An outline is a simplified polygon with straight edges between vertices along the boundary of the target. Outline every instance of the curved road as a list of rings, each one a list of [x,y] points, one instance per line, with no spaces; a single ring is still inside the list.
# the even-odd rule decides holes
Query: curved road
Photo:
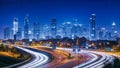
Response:
[[[85,63],[77,65],[78,66],[72,67],[75,68],[103,68],[104,66],[104,64],[108,63],[113,61],[114,57],[101,52],[97,52],[93,51],[82,50],[83,52],[87,52],[87,53],[92,55],[93,59],[90,60]],[[102,57],[97,56],[100,55]]]
[[[45,52],[49,52],[50,53],[54,56],[54,60],[50,63],[47,64],[42,67],[47,68],[70,68],[84,62],[85,61],[89,60],[91,57],[90,57],[86,54],[84,53],[79,54],[81,55],[76,55],[72,54],[70,55],[73,55],[73,58],[70,59],[69,57],[68,59],[69,55],[68,56],[69,52],[63,50],[57,49],[58,50],[53,50],[49,47],[45,47],[39,46],[41,47],[36,46],[38,47],[32,47],[32,48],[45,51]],[[63,47],[63,49],[64,49],[64,48]]]
[[[78,53],[77,54],[81,53],[85,53],[89,55],[91,58],[91,59],[84,62],[78,65],[73,67],[74,68],[103,68],[105,63],[108,63],[113,61],[114,57],[111,56],[101,52],[92,51],[86,50],[82,50]],[[31,62],[19,67],[20,68],[39,68],[43,66],[44,67],[43,65],[49,61],[49,57],[43,54],[24,48],[18,47],[16,47],[23,50],[31,54],[33,54],[36,59],[31,61]],[[67,48],[56,48],[58,49],[67,51],[71,53],[73,53],[72,50],[73,49]]]
[[[104,66],[104,64],[108,63],[113,61],[114,57],[106,54],[102,52],[93,51],[85,50],[80,50],[82,51],[76,53],[79,55],[81,53],[85,53],[89,55],[89,56],[92,58],[88,60],[79,64],[79,65],[72,67],[75,68],[103,68]],[[44,54],[40,53],[41,52],[36,52],[36,51],[24,48],[16,46],[15,47],[27,52],[31,54],[32,54],[32,56],[36,59],[31,60],[28,64],[27,62],[26,64],[19,67],[17,68],[41,68],[42,66],[45,67],[43,65],[47,63],[49,60],[50,62],[50,58]],[[56,48],[58,49],[68,51],[69,53],[73,53],[71,48]]]
[[[28,49],[16,46],[14,47],[16,47],[31,54],[33,55],[35,59],[31,60],[32,61],[28,63],[17,68],[40,68],[40,66],[41,66],[48,62],[49,61],[49,57],[41,53],[36,52]]]
[[[92,57],[92,59],[85,62],[83,62],[83,63],[73,67],[74,68],[103,68],[105,64],[109,63],[110,61],[112,64],[114,57],[103,52],[99,52],[86,50],[81,50],[82,51],[76,53],[80,54],[78,53],[85,53]],[[71,48],[59,48],[57,49],[65,50],[69,52],[73,53]]]

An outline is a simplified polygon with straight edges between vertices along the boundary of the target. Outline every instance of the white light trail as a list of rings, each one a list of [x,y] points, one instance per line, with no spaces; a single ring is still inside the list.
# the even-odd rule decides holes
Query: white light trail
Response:
[[[48,62],[49,58],[49,57],[41,53],[40,53],[27,49],[16,46],[14,46],[22,50],[31,54],[36,58],[34,59],[30,62],[26,64],[19,67],[17,68],[41,68],[39,67],[46,63]]]
[[[85,68],[103,68],[104,67],[104,63],[112,62],[114,58],[115,57],[109,56],[111,55],[106,55],[106,54],[102,52],[98,52],[92,51],[83,50],[84,52],[88,52],[89,54],[93,56],[93,59],[90,60],[85,63],[78,65],[72,68],[82,68],[80,67]],[[97,54],[103,57],[100,58],[100,60],[99,57],[96,55],[94,54]],[[99,60],[97,60],[98,58]]]

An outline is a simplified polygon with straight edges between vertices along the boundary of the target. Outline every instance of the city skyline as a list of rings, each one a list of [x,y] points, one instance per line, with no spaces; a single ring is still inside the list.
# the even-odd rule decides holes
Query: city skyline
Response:
[[[24,23],[24,19],[27,13],[29,16],[29,26],[32,27],[34,22],[39,22],[42,27],[43,25],[47,24],[51,25],[50,24],[52,18],[56,18],[57,20],[57,24],[61,24],[65,21],[66,22],[68,21],[73,22],[73,19],[77,19],[79,20],[79,24],[82,24],[89,25],[89,19],[91,14],[94,13],[97,15],[96,18],[96,26],[105,27],[108,29],[111,28],[112,22],[115,22],[117,26],[117,30],[120,24],[119,17],[120,16],[119,13],[119,0],[106,0],[100,1],[94,0],[88,1],[90,0],[81,0],[83,1],[75,0],[76,1],[70,0],[69,2],[66,0],[65,1],[61,0],[50,0],[52,1],[46,0],[28,0],[24,1],[14,0],[9,1],[7,0],[1,0],[0,3],[1,3],[0,5],[2,12],[1,10],[0,22],[3,22],[0,25],[0,35],[3,36],[3,28],[9,25],[10,28],[14,27],[13,26],[12,22],[14,17],[18,18],[19,25],[22,29],[24,27],[22,27]]]
[[[61,24],[57,25],[58,23],[56,18],[51,19],[51,20],[50,24],[48,24],[40,26],[40,23],[38,22],[34,22],[32,28],[31,26],[30,28],[28,13],[24,19],[24,24],[21,28],[19,25],[18,19],[17,18],[13,18],[13,27],[11,28],[9,28],[9,26],[4,28],[4,38],[2,38],[6,40],[9,39],[20,40],[24,39],[35,40],[47,39],[56,38],[62,39],[60,38],[67,37],[73,39],[77,37],[84,37],[89,40],[115,40],[119,37],[119,33],[116,27],[117,26],[115,22],[113,22],[110,29],[108,29],[104,27],[96,26],[96,14],[91,14],[91,17],[89,18],[89,22],[87,26],[84,24],[80,24],[78,20],[79,19],[74,19],[73,22],[67,21]]]

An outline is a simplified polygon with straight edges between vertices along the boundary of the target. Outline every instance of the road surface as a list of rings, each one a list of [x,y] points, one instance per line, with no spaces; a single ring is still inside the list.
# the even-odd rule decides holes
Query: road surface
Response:
[[[101,52],[92,51],[86,50],[81,50],[80,52],[76,52],[77,56],[78,55],[83,53],[89,55],[88,59],[89,57],[90,59],[75,66],[72,67],[74,68],[103,68],[105,64],[110,63],[108,62],[113,62],[114,57],[105,53]],[[68,51],[70,53],[74,53],[71,48],[56,48],[64,51]],[[67,67],[62,67],[65,68]],[[66,64],[67,64],[67,63],[66,62]],[[73,62],[73,64],[74,64],[74,63]]]
[[[39,68],[43,65],[47,63],[49,61],[49,57],[45,55],[42,53],[41,53],[31,50],[24,48],[16,46],[18,48],[31,54],[32,54],[33,57],[34,55],[34,59],[32,60],[28,63],[24,65],[17,67],[20,68]]]

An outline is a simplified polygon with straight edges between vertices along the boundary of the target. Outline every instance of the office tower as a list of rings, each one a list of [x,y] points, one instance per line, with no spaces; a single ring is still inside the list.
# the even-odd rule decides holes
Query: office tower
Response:
[[[44,39],[48,39],[48,37],[51,38],[49,37],[53,35],[50,34],[50,30],[51,30],[49,26],[48,25],[44,25],[42,29],[42,33],[41,31],[42,35],[43,40]]]
[[[18,31],[18,20],[19,19],[15,18],[13,20],[13,35],[17,35],[16,34]]]
[[[82,24],[78,24],[77,28],[78,32],[77,30],[77,36],[79,37],[83,37],[85,33],[86,29],[85,31],[85,28],[83,32],[83,25]],[[83,33],[84,33],[84,34],[83,35]]]
[[[81,37],[84,35],[82,34],[86,32],[83,31],[83,25],[81,24],[73,24],[71,31],[72,31],[72,36]],[[86,30],[85,29],[85,31],[86,31]]]
[[[18,33],[17,31],[16,38],[17,40],[21,40],[22,38],[22,29],[20,28],[18,28]]]
[[[9,27],[5,27],[4,30],[4,39],[6,40],[10,39],[10,28]]]
[[[96,31],[98,31],[98,34],[97,35],[99,40],[106,40],[107,39],[106,34],[107,31],[106,28],[98,28],[100,29]]]
[[[56,31],[57,27],[57,22],[55,18],[54,17],[51,21],[51,34],[54,39],[56,37],[57,29]]]
[[[62,27],[63,31],[64,37],[69,37],[70,39],[71,35],[71,30],[72,26],[71,22],[65,22],[65,24],[64,22],[62,26],[63,28]]]
[[[29,29],[28,33],[29,37],[29,41],[33,41],[31,40],[35,39],[34,36],[34,32],[33,34],[34,30],[33,29]],[[37,38],[36,39],[37,41]]]
[[[39,40],[40,36],[40,23],[38,22],[34,22],[33,27],[33,29],[34,39]]]
[[[13,20],[13,35],[15,41],[16,39],[16,35],[18,31],[18,20],[19,19],[15,18]]]
[[[58,27],[57,30],[57,36],[63,37],[63,32],[62,25],[58,25],[60,26],[56,26]]]
[[[111,40],[111,32],[110,31],[106,31],[106,32],[105,36],[106,40]]]
[[[88,39],[89,39],[89,30],[88,25],[81,25],[80,32],[80,37],[84,37]]]
[[[21,33],[22,39],[24,39],[24,30],[22,30]]]
[[[64,22],[61,27],[62,27],[62,37],[66,37],[66,27]]]
[[[74,19],[73,22],[74,23],[71,30],[72,32],[72,36],[76,37],[80,37],[80,35],[82,24],[79,24],[79,23],[78,19]]]
[[[29,23],[28,16],[27,14],[24,20],[24,39],[29,39],[28,30],[29,32]]]
[[[112,29],[111,34],[112,40],[115,40],[117,37],[118,31],[117,33],[116,27],[116,23],[114,21],[112,24]]]
[[[72,35],[75,37],[78,37],[79,33],[79,25],[77,24],[73,24],[71,31],[72,31]]]
[[[72,27],[71,22],[66,22],[66,36],[70,38],[71,38],[71,29]]]
[[[90,40],[96,40],[96,14],[92,14],[90,20]]]

